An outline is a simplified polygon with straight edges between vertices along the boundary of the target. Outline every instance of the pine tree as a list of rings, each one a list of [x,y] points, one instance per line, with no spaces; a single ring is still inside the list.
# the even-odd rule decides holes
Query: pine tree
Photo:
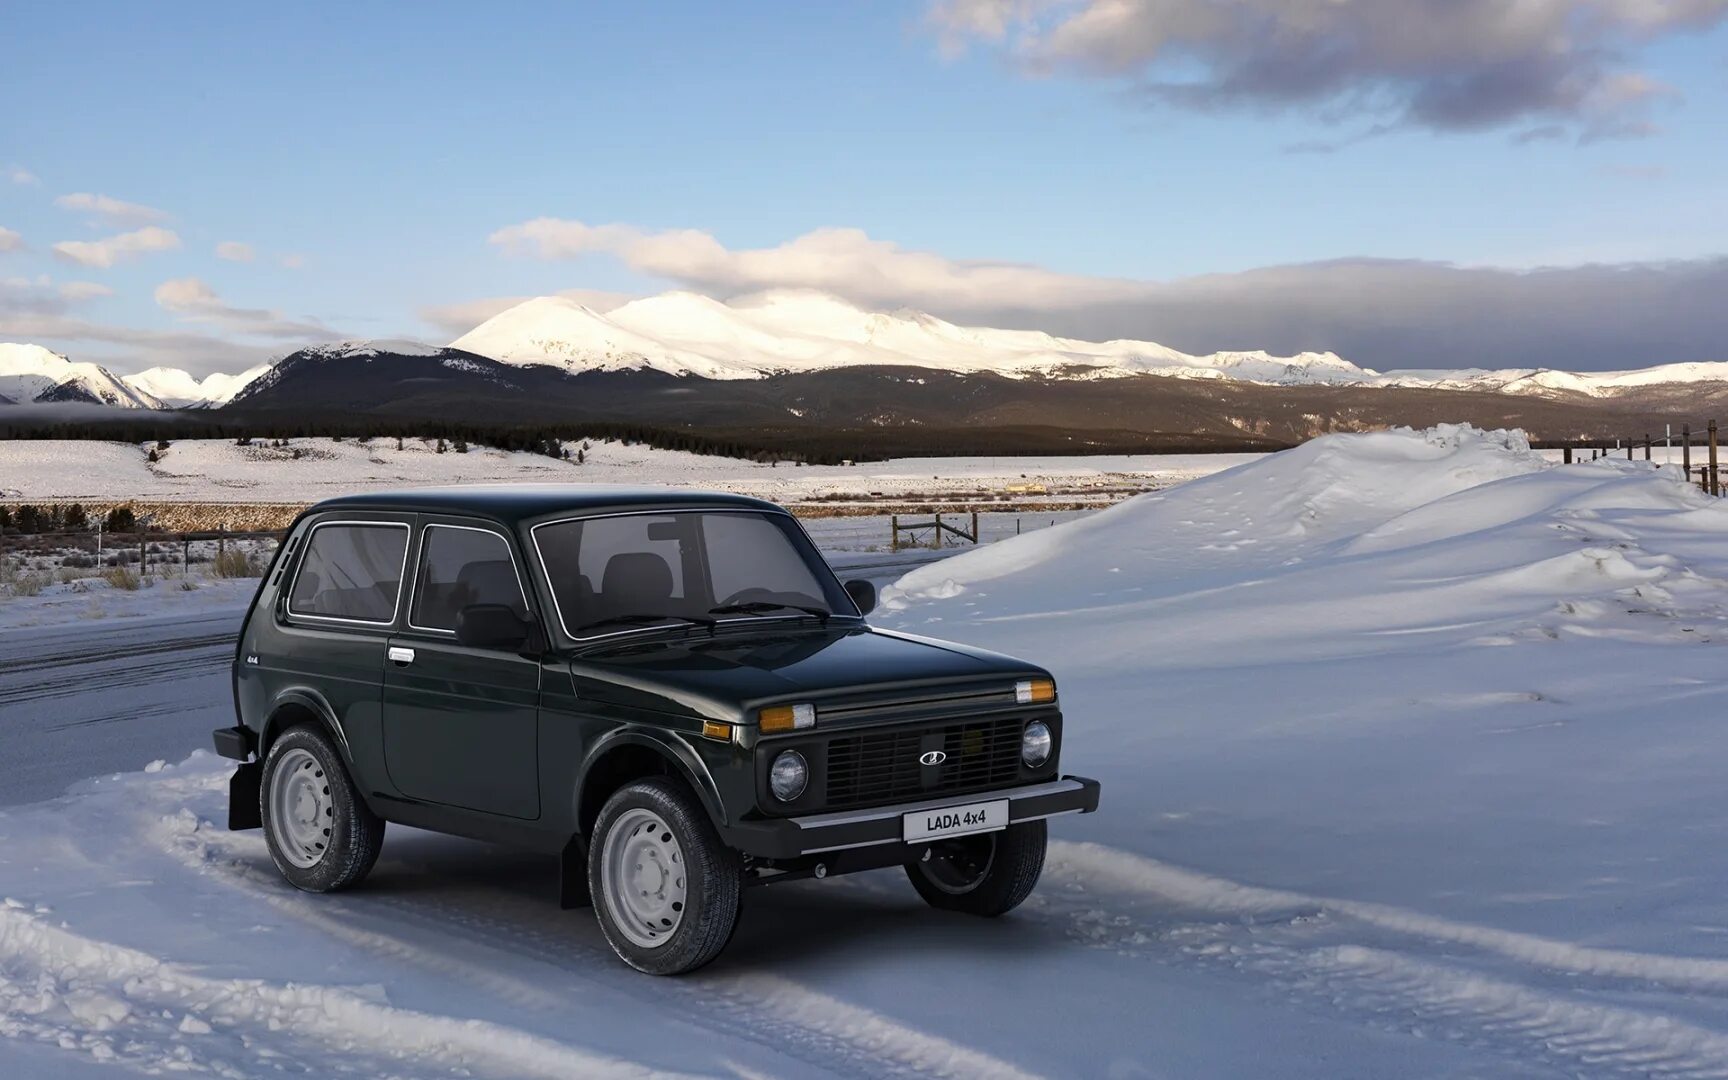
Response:
[[[68,531],[83,531],[89,528],[88,513],[82,504],[75,503],[67,507],[63,517],[62,527]]]
[[[135,531],[137,526],[135,514],[129,506],[119,506],[112,509],[108,514],[106,520],[106,527],[108,531],[118,533]]]

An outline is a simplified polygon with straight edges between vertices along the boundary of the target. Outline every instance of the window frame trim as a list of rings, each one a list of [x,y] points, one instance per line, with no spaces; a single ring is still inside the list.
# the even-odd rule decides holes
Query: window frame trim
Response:
[[[313,523],[307,531],[296,562],[293,576],[283,597],[283,610],[287,621],[303,620],[336,623],[373,628],[394,628],[402,616],[404,596],[408,590],[406,575],[409,556],[414,546],[414,526],[408,522],[386,519],[332,519]],[[330,526],[340,526],[402,529],[407,533],[399,573],[397,594],[390,618],[384,621],[370,620],[303,612],[293,608],[293,597],[318,530]]]
[[[607,518],[688,514],[730,513],[751,514],[763,517],[777,516],[789,520],[816,553],[824,569],[840,588],[840,593],[852,602],[837,574],[797,518],[783,507],[697,506],[680,506],[675,508],[661,508],[569,515],[533,524],[528,530],[541,576],[552,603],[558,631],[567,639],[582,646],[612,638],[684,628],[691,624],[671,622],[661,625],[634,627],[587,636],[577,636],[568,628],[561,605],[545,562],[538,531],[547,527]],[[810,617],[799,613],[776,615],[747,615],[718,619],[717,626],[746,622],[768,622]],[[829,618],[849,619],[862,624],[866,618],[855,606],[852,613],[834,611]]]
[[[441,522],[425,522],[420,527],[419,543],[416,547],[417,559],[416,572],[410,584],[409,601],[404,616],[405,628],[416,632],[443,635],[454,639],[456,632],[454,628],[449,629],[421,626],[414,622],[414,601],[420,597],[425,555],[431,530],[440,528],[483,533],[497,538],[503,543],[509,556],[525,611],[533,618],[534,609],[528,593],[528,589],[510,537],[502,531],[477,525],[470,525]]]

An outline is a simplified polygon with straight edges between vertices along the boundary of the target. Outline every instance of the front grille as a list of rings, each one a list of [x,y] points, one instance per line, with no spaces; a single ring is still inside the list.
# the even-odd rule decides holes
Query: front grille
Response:
[[[1020,778],[1022,718],[1002,718],[931,727],[902,728],[837,737],[828,742],[826,806],[839,809],[1010,786]],[[937,766],[922,766],[920,756],[935,748],[944,752],[947,759]]]

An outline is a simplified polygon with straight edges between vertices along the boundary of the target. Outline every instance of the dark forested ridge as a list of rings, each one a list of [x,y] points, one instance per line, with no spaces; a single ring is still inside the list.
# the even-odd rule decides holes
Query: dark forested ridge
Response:
[[[851,367],[726,381],[645,371],[571,373],[559,367],[503,364],[459,349],[427,354],[378,353],[336,360],[316,349],[293,354],[223,408],[168,413],[0,408],[0,438],[106,438],[139,441],[163,438],[418,435],[521,448],[581,437],[620,438],[702,453],[787,456],[813,461],[909,456],[1000,454],[1196,452],[1273,449],[1331,431],[1468,422],[1485,427],[1521,427],[1538,440],[1624,439],[1662,433],[1665,424],[1704,419],[1728,400],[1728,386],[1712,383],[1650,388],[1609,397],[1359,386],[1267,385],[1231,380],[1139,375],[1108,377],[1012,377],[895,366]]]

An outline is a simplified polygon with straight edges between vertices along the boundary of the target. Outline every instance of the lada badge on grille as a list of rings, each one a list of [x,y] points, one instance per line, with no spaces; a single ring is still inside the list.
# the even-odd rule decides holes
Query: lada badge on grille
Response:
[[[920,759],[920,763],[925,766],[936,766],[941,764],[947,760],[947,754],[941,750],[931,750],[921,755]]]

